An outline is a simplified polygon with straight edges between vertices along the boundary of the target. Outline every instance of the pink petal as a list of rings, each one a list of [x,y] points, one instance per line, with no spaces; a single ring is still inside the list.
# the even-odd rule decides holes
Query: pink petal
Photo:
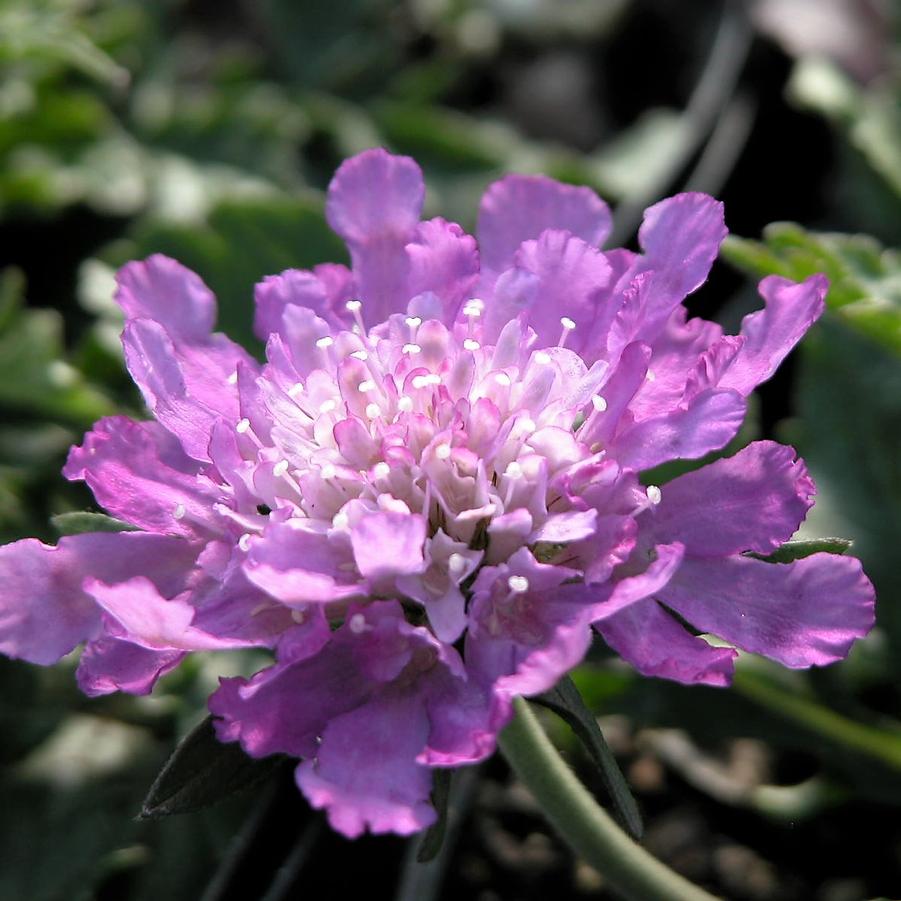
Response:
[[[236,385],[236,373],[240,365],[257,370],[257,365],[242,348],[220,335],[215,336],[205,345],[176,345],[161,325],[147,318],[127,323],[123,336],[126,365],[142,393],[147,404],[161,423],[181,441],[186,453],[198,460],[209,460],[208,451],[212,426],[221,417],[235,423],[241,418]]]
[[[768,657],[795,668],[827,664],[846,657],[854,640],[865,635],[873,625],[874,591],[858,560],[848,557],[819,553],[788,564],[771,564],[753,558],[737,556],[718,560],[686,559],[678,573],[659,594],[659,598],[699,629],[714,634],[739,647]]]
[[[526,321],[539,335],[538,347],[556,345],[562,333],[561,318],[566,317],[575,321],[576,328],[569,338],[569,343],[578,351],[594,330],[596,320],[601,319],[606,325],[599,323],[599,329],[605,333],[615,311],[610,306],[599,303],[601,293],[607,285],[611,270],[604,255],[590,244],[566,231],[545,230],[538,239],[524,242],[515,254],[514,261],[516,267],[532,274],[537,280],[535,300],[526,308]]]
[[[127,641],[105,635],[99,639],[89,642],[81,655],[76,675],[79,687],[89,698],[121,691],[136,695],[148,695],[160,677],[173,670],[184,658],[186,652],[175,650],[154,651]]]
[[[116,623],[116,636],[152,650],[211,650],[248,646],[246,641],[214,636],[192,626],[196,608],[181,600],[164,598],[149,579],[139,576],[113,585],[91,578],[85,580],[84,589]]]
[[[465,233],[459,225],[437,218],[420,223],[417,228],[415,239],[405,246],[409,262],[409,272],[407,290],[411,297],[429,292],[437,296],[441,304],[442,314],[440,318],[447,325],[452,325],[462,304],[471,295],[479,275],[479,254],[475,239]]]
[[[565,230],[592,246],[599,246],[609,233],[612,224],[609,208],[591,189],[564,184],[544,176],[510,175],[489,186],[481,201],[478,224],[478,238],[483,267],[491,284],[498,274],[509,267],[517,250],[524,241],[535,239],[547,229]]]
[[[222,527],[211,506],[219,497],[199,481],[201,465],[186,455],[177,440],[155,422],[137,422],[126,417],[119,416],[101,419],[85,437],[83,446],[71,448],[63,473],[70,480],[84,479],[100,505],[112,515],[147,531],[192,538],[217,532]]]
[[[122,267],[117,274],[117,289],[115,298],[129,319],[146,318],[159,322],[174,339],[191,343],[202,343],[208,339],[215,323],[216,311],[215,297],[199,276],[176,261],[161,254],[155,254],[142,261],[131,262]]]
[[[813,503],[814,485],[803,462],[795,459],[794,450],[767,440],[751,444],[729,459],[722,459],[668,482],[663,488],[661,503],[649,513],[650,526],[657,541],[681,541],[691,557],[726,556],[748,550],[767,554],[792,537]]]
[[[0,653],[44,665],[55,662],[83,641],[96,637],[100,630],[100,610],[81,586],[87,576],[116,582],[143,572],[151,575],[163,591],[179,592],[196,556],[197,548],[180,539],[135,532],[89,533],[62,538],[56,547],[47,546],[32,538],[0,547],[0,579],[4,587],[0,600]]]
[[[347,242],[353,262],[353,269],[363,304],[363,314],[369,326],[382,321],[392,312],[400,312],[407,303],[407,244],[415,237],[424,199],[424,182],[418,165],[409,157],[391,155],[383,149],[370,149],[344,162],[338,169],[329,186],[325,215],[332,229]]]
[[[646,598],[597,623],[596,627],[611,648],[643,675],[665,678],[686,684],[705,684],[715,686],[725,686],[731,683],[734,658],[738,655],[734,649],[713,647],[701,638],[692,635],[652,598]]]
[[[362,575],[376,583],[383,583],[395,577],[424,571],[424,544],[427,532],[427,521],[420,515],[386,511],[374,513],[363,517],[350,529],[352,547],[357,566]]]
[[[761,281],[759,289],[766,302],[765,309],[748,315],[742,321],[741,335],[744,339],[743,345],[719,382],[720,386],[734,389],[746,396],[759,384],[770,378],[782,361],[822,313],[825,307],[824,299],[828,290],[828,282],[824,275],[813,275],[799,284],[777,276],[769,276]]]
[[[270,524],[261,537],[252,541],[244,568],[247,578],[255,585],[273,597],[289,605],[328,602],[365,594],[368,588],[353,567],[353,557],[348,547],[340,541],[331,539],[327,533],[305,527],[304,520],[295,519],[288,522]]]
[[[420,831],[435,822],[436,814],[429,801],[432,778],[430,770],[415,761],[428,737],[429,721],[424,704],[415,692],[384,694],[355,709],[331,719],[322,734],[322,741],[315,759],[306,761],[297,768],[297,783],[313,807],[327,809],[329,824],[348,838],[355,838],[367,829],[376,834],[391,832],[407,835]]]
[[[668,294],[679,295],[679,301],[700,286],[705,281],[727,232],[724,221],[723,204],[708,195],[688,192],[670,197],[648,208],[639,232],[639,241],[647,259],[646,267],[655,270],[655,281],[659,291],[664,284]]]
[[[746,400],[733,390],[708,389],[666,415],[644,420],[618,434],[610,446],[610,451],[622,465],[638,470],[648,469],[668,461],[679,459],[696,459],[725,446],[739,431],[746,412]]]

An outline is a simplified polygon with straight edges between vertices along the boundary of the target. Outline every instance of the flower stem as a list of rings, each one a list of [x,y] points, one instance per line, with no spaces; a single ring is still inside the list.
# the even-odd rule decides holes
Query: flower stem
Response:
[[[515,772],[536,798],[548,820],[572,849],[596,869],[619,895],[633,901],[711,901],[714,897],[669,869],[626,835],[609,815],[601,808],[559,755],[526,702],[518,697],[514,702],[515,716],[499,737],[501,750]]]

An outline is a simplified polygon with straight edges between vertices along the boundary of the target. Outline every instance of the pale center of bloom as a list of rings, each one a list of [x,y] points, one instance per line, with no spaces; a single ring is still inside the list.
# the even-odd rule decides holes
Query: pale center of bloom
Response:
[[[478,565],[500,565],[522,546],[537,547],[544,561],[562,552],[566,543],[543,540],[543,526],[573,510],[566,475],[590,459],[603,460],[603,448],[580,440],[581,429],[593,427],[608,408],[602,394],[603,368],[588,370],[579,357],[563,346],[577,324],[565,316],[557,348],[535,348],[536,335],[513,320],[491,345],[482,339],[483,302],[473,298],[463,306],[461,318],[452,330],[436,320],[398,315],[365,332],[359,300],[347,302],[356,328],[312,339],[314,368],[286,374],[271,362],[260,379],[273,425],[268,442],[258,439],[246,418],[236,425],[247,463],[270,460],[271,480],[254,482],[267,506],[281,511],[277,516],[320,521],[324,530],[347,534],[366,515],[387,510],[421,516],[427,523],[424,559],[430,561],[424,583],[434,592],[447,592],[471,577]],[[506,580],[510,597],[530,591],[529,578],[513,574]],[[647,488],[645,504],[660,503],[659,488]]]

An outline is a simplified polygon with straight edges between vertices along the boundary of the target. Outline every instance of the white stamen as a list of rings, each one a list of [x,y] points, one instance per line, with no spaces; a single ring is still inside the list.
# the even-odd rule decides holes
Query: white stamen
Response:
[[[238,434],[244,434],[250,430],[251,424],[248,418],[243,418],[236,424],[235,429]]]
[[[460,553],[452,553],[449,557],[447,562],[449,575],[453,577],[457,577],[461,575],[465,569],[466,565],[466,560]]]
[[[406,325],[412,329],[417,329],[422,323],[422,318],[414,316],[410,316],[405,319]]]
[[[480,343],[476,340],[470,338],[466,338],[463,342],[463,347],[465,350],[473,352],[480,349]]]
[[[446,460],[451,456],[452,450],[450,446],[447,443],[438,445],[435,451],[436,457],[440,460]]]
[[[370,419],[373,420],[377,418],[381,415],[381,409],[377,403],[371,403],[366,406],[365,411],[366,416]]]
[[[484,308],[484,302],[478,298],[473,298],[468,300],[463,307],[463,315],[469,318],[479,318]]]
[[[530,434],[536,431],[537,427],[536,423],[530,418],[525,418],[518,420],[517,425],[524,433]]]
[[[367,351],[363,350],[358,350],[351,353],[350,356],[361,361],[365,361],[368,360],[368,355]]]
[[[320,473],[322,478],[325,480],[329,480],[336,477],[337,473],[336,467],[332,463],[327,463],[321,467]]]
[[[361,634],[368,630],[365,616],[359,612],[350,617],[348,623],[350,631],[356,634]]]
[[[371,379],[367,379],[359,383],[358,388],[359,392],[366,393],[375,390],[377,386],[375,382]]]
[[[508,479],[517,480],[523,477],[523,470],[520,464],[516,461],[512,461],[507,466],[504,474]]]
[[[376,478],[385,478],[390,475],[390,465],[383,461],[379,461],[373,468],[373,473]]]
[[[651,382],[655,381],[656,377],[655,373],[650,368],[647,372],[645,377],[647,381]]]
[[[495,375],[495,381],[503,387],[508,387],[512,384],[512,380],[508,374],[504,372],[500,372]]]
[[[273,474],[276,478],[280,478],[287,473],[289,466],[288,461],[284,460],[280,460],[274,465],[273,470]]]
[[[315,344],[317,348],[322,349],[326,349],[334,344],[334,339],[330,336],[325,336],[316,340]]]
[[[651,504],[657,505],[661,502],[662,496],[661,489],[657,486],[651,485],[646,488],[647,497]]]
[[[238,374],[236,370],[229,376],[227,380],[228,384],[233,385],[237,384],[238,378]]]
[[[180,503],[176,505],[173,511],[173,517],[177,520],[183,519],[186,514],[186,508],[184,504]]]
[[[346,309],[351,313],[355,313],[361,310],[362,304],[360,300],[356,299],[352,299],[347,301],[345,305]]]
[[[336,529],[344,529],[348,527],[349,523],[349,518],[347,513],[340,511],[332,518],[332,526]]]
[[[412,343],[408,343],[403,345],[402,352],[403,354],[412,355],[419,354],[422,349],[418,344]]]
[[[519,594],[527,592],[530,586],[529,580],[525,577],[520,575],[513,575],[508,578],[508,586],[511,592],[515,594]]]
[[[326,399],[319,407],[319,412],[322,414],[326,414],[336,409],[338,403],[333,399]]]
[[[561,322],[562,330],[558,343],[558,347],[564,347],[568,339],[569,335],[576,327],[576,323],[569,317],[561,317],[560,322]]]
[[[290,398],[294,399],[300,394],[304,391],[304,386],[302,382],[297,382],[289,388],[287,393]]]
[[[412,381],[412,387],[416,390],[420,390],[428,386],[429,383],[426,376],[419,375],[421,376],[415,376]]]
[[[240,536],[238,542],[238,546],[241,551],[246,552],[249,550],[251,537],[249,533],[245,533]]]
[[[606,399],[602,396],[598,394],[593,394],[591,400],[595,411],[600,412],[604,412],[607,408],[608,405]]]
[[[306,611],[298,609],[293,609],[291,612],[291,617],[294,622],[298,624],[302,624],[306,618]]]
[[[546,365],[550,363],[552,358],[547,352],[543,351],[539,351],[535,353],[533,358],[536,363],[540,365]]]
[[[405,413],[409,413],[413,410],[414,404],[413,400],[409,396],[403,395],[398,400],[397,404],[398,410]]]

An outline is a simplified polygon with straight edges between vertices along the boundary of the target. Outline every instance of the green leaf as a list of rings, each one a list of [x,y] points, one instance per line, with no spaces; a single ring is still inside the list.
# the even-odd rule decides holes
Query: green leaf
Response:
[[[774,223],[765,229],[763,243],[731,237],[724,244],[724,256],[738,268],[757,277],[776,274],[799,281],[817,272],[825,273],[831,283],[826,304],[845,323],[896,353],[901,355],[901,253],[883,248],[876,240],[867,236],[809,232],[794,223]]]
[[[138,531],[137,527],[104,514],[85,511],[74,511],[55,515],[51,517],[51,524],[61,536],[66,536],[94,532],[109,532]]]
[[[432,803],[438,815],[438,819],[425,833],[417,851],[416,860],[420,863],[426,863],[432,860],[439,852],[443,844],[447,830],[448,816],[448,804],[453,770],[439,768],[434,770],[431,798]]]
[[[597,720],[585,704],[580,693],[570,678],[566,675],[551,691],[530,700],[551,710],[565,721],[581,741],[597,766],[613,803],[614,809],[621,822],[634,838],[639,839],[644,831],[640,813],[626,781],[598,725]]]
[[[769,555],[763,555],[752,553],[747,555],[764,561],[776,564],[788,563],[799,560],[817,553],[845,554],[853,544],[851,540],[833,537],[827,537],[808,540],[795,540],[787,542]]]
[[[834,63],[822,57],[812,57],[800,61],[793,71],[788,89],[789,95],[802,106],[820,113],[843,131],[847,140],[896,193],[901,196],[901,84],[897,78],[879,79],[865,89],[860,87]]]
[[[286,758],[278,755],[259,760],[249,757],[238,744],[218,742],[213,728],[212,717],[208,716],[181,741],[157,777],[143,802],[139,819],[152,819],[199,810],[212,805],[232,794],[261,782],[282,765]]]

